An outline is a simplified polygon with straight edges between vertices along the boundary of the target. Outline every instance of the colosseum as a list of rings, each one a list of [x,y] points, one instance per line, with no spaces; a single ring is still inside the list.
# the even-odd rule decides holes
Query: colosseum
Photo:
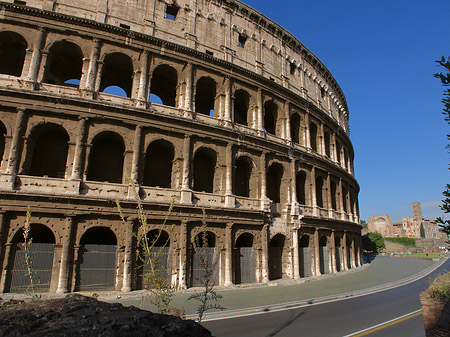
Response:
[[[345,96],[326,66],[293,35],[254,9],[237,0],[0,0],[0,267],[0,292],[21,292],[27,285],[23,267],[23,229],[30,209],[33,262],[40,281],[40,291],[61,293],[74,291],[109,290],[128,291],[142,288],[139,235],[146,235],[152,241],[166,218],[174,231],[162,231],[169,244],[164,247],[164,261],[172,283],[181,289],[198,285],[198,254],[193,243],[206,221],[209,250],[217,259],[216,285],[225,286],[247,283],[263,283],[283,278],[298,279],[356,268],[362,264],[361,239],[358,211],[359,186],[354,176],[353,164],[354,152],[349,137],[349,115]],[[151,229],[143,234],[137,215],[136,190]],[[119,217],[116,201],[122,206],[125,222]]]

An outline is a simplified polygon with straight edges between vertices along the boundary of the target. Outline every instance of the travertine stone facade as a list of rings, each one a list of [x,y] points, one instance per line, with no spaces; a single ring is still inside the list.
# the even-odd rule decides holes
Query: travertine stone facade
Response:
[[[39,252],[41,289],[54,292],[112,289],[129,291],[142,285],[136,240],[122,223],[115,205],[116,200],[120,201],[129,226],[142,236],[136,216],[136,204],[128,177],[135,181],[150,224],[155,230],[161,226],[172,200],[176,203],[167,222],[175,226],[165,258],[172,282],[180,287],[196,286],[196,254],[192,245],[206,213],[209,244],[218,261],[217,284],[224,285],[333,273],[362,265],[358,201],[359,187],[353,175],[353,148],[349,139],[348,112],[344,95],[333,77],[320,60],[287,31],[258,12],[239,1],[180,0],[176,1],[138,0],[29,0],[0,2],[0,267],[0,292],[21,290],[20,245],[27,207],[31,210],[33,249]]]

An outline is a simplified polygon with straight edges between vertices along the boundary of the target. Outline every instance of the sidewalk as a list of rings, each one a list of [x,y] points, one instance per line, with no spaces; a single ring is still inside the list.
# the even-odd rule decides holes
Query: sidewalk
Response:
[[[222,287],[217,287],[216,291],[223,296],[219,303],[228,310],[261,306],[272,306],[280,303],[307,300],[362,290],[401,280],[412,276],[437,263],[436,261],[421,259],[384,257],[380,256],[370,263],[358,268],[336,274],[330,274],[317,277],[311,277],[299,280],[293,280],[289,279],[272,281],[267,284],[258,284],[242,286]],[[138,291],[124,294],[119,292],[107,294],[100,294],[99,299],[109,302],[118,302],[124,305],[132,305],[149,310],[155,310],[148,300],[142,299],[144,292]],[[184,309],[186,315],[196,314],[197,301],[187,300],[190,295],[201,290],[200,288],[191,288],[175,294],[171,306]]]

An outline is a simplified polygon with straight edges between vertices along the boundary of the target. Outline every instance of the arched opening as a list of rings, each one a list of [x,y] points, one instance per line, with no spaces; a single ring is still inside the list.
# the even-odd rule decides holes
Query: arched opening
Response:
[[[252,169],[251,161],[245,157],[240,157],[236,160],[235,167],[235,171],[233,189],[233,194],[237,196],[248,197],[250,196],[250,180]]]
[[[342,203],[344,213],[348,213],[348,209],[347,205],[348,201],[348,192],[346,188],[344,186],[343,188],[343,197],[342,195],[343,201],[343,205]]]
[[[65,176],[69,137],[65,129],[60,126],[53,124],[45,124],[47,125],[40,126],[30,137],[27,148],[31,157],[31,162],[29,171],[29,175],[36,176],[46,176],[54,178],[64,178]]]
[[[352,248],[351,250],[352,244],[351,239],[349,238],[347,238],[346,254],[347,262],[346,260],[347,265],[347,269],[351,269],[351,254]]]
[[[299,171],[296,176],[296,192],[297,202],[302,205],[306,205],[306,172],[303,171]]]
[[[322,177],[321,176],[317,176],[316,179],[316,203],[318,207],[323,208],[324,208],[323,189],[324,185],[324,181]]]
[[[169,285],[171,281],[170,277],[171,273],[171,259],[170,236],[165,230],[153,229],[148,232],[146,236],[147,244],[141,241],[139,247],[139,252],[137,285],[138,289],[148,289],[153,287],[155,280],[162,285],[163,282]]]
[[[280,279],[283,275],[283,252],[285,241],[285,236],[281,234],[276,234],[271,240],[269,246],[269,280]]]
[[[144,174],[143,185],[147,186],[167,188],[171,188],[172,164],[174,157],[174,150],[172,144],[163,140],[158,140],[153,142],[148,146],[145,158]]]
[[[341,154],[342,148],[341,144],[337,141],[336,142],[336,154],[338,163],[341,164]]]
[[[254,238],[252,234],[248,233],[243,233],[237,238],[234,250],[234,284],[248,283],[252,283],[256,281],[256,255],[254,250],[253,245]]]
[[[153,72],[151,79],[150,93],[155,95],[159,97],[162,103],[162,104],[174,107],[176,99],[176,90],[178,81],[177,77],[177,71],[169,65],[159,65]]]
[[[299,265],[300,275],[302,277],[308,277],[312,275],[311,260],[311,258],[310,239],[308,235],[302,235],[299,241],[299,259],[300,267]]]
[[[291,132],[291,138],[292,142],[299,144],[300,144],[300,124],[301,120],[299,114],[295,113],[294,112],[291,116],[290,122]]]
[[[125,92],[127,97],[131,97],[132,84],[133,74],[133,66],[132,61],[130,57],[124,54],[120,53],[112,53],[107,55],[104,59],[100,84],[100,91],[103,92],[107,88],[111,86],[116,86],[120,88]]]
[[[247,91],[240,89],[235,91],[234,98],[234,122],[240,124],[248,126],[248,113],[249,103],[250,97]]]
[[[214,180],[216,160],[216,153],[210,149],[201,148],[195,153],[193,163],[193,190],[202,192],[213,193],[214,191]]]
[[[266,179],[267,183],[267,197],[271,200],[276,203],[281,203],[281,183],[283,175],[284,169],[283,171],[283,166],[279,163],[274,163],[270,165],[268,170]]]
[[[99,134],[93,139],[89,158],[87,174],[87,180],[114,183],[122,183],[123,166],[125,147],[122,139],[118,134],[106,131]]]
[[[316,152],[317,152],[318,148],[317,147],[317,125],[314,123],[310,123],[310,143],[311,149]]]
[[[335,256],[336,262],[335,260],[336,266],[336,270],[337,272],[341,271],[341,259],[342,261],[341,254],[341,241],[339,237],[335,237]]]
[[[274,135],[276,135],[277,118],[277,112],[278,108],[276,104],[272,101],[267,101],[264,105],[264,130],[268,133]]]
[[[1,122],[0,123],[0,168],[3,161],[4,153],[5,153],[6,137],[7,132],[6,129],[5,125]]]
[[[216,86],[216,82],[209,77],[203,77],[198,80],[196,85],[195,102],[195,111],[202,114],[213,117],[215,113],[215,106]]]
[[[324,132],[324,139],[325,151],[325,155],[329,158],[331,158],[331,149],[330,138],[330,134],[328,132]]]
[[[327,238],[326,236],[322,236],[319,241],[319,256],[320,272],[321,274],[325,274],[329,273],[329,254],[327,244]]]
[[[28,236],[28,240],[33,240],[29,247],[29,255],[33,263],[32,268],[35,273],[35,281],[39,292],[46,292],[50,291],[50,285],[52,276],[54,252],[55,241],[55,237],[53,233],[48,227],[41,224],[31,224]],[[15,235],[12,241],[11,252],[11,264],[12,268],[6,288],[11,292],[16,292],[21,293],[27,291],[30,285],[30,278],[28,275],[25,260],[24,231],[22,227]]]
[[[80,239],[80,247],[78,253],[78,269],[75,288],[79,291],[115,290],[116,266],[116,249],[117,241],[116,236],[111,229],[104,227],[94,227],[87,230]]]
[[[0,32],[0,73],[15,76],[20,77],[22,73],[26,52],[28,45],[25,39],[21,35],[14,32]]]
[[[331,197],[332,209],[335,211],[337,211],[337,186],[335,182],[333,180],[330,185],[331,189]]]
[[[53,44],[49,50],[44,73],[43,82],[53,84],[61,85],[65,83],[67,84],[78,85],[81,77],[83,62],[83,55],[81,49],[76,44],[66,41],[60,41]]]
[[[191,262],[190,285],[191,287],[198,286],[204,286],[205,278],[210,278],[209,284],[213,284],[218,285],[219,281],[219,251],[215,248],[216,244],[216,237],[214,233],[208,231],[197,234],[192,244],[191,253]],[[207,275],[212,272],[211,276]]]

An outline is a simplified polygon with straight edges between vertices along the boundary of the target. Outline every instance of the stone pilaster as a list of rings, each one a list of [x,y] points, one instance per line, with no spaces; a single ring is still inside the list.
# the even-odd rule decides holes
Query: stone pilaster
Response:
[[[60,267],[59,274],[58,282],[58,286],[56,292],[59,293],[64,293],[68,292],[69,265],[70,263],[70,249],[72,241],[72,238],[74,218],[69,216],[70,217],[66,217],[64,232],[64,235],[62,239],[62,246]]]

